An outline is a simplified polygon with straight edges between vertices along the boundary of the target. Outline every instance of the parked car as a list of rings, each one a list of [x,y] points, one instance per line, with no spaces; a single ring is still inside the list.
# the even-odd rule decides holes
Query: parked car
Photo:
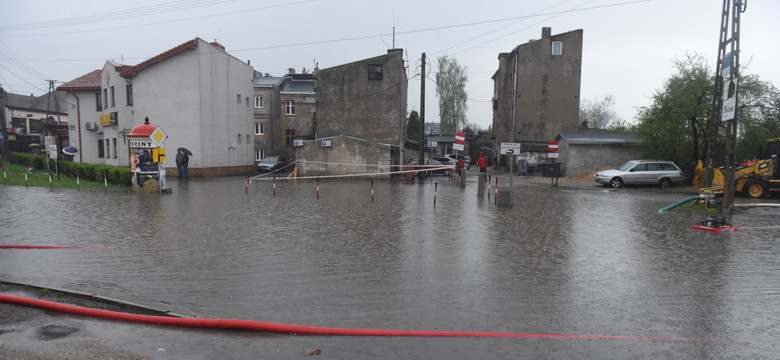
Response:
[[[466,165],[466,166],[467,171],[470,167],[470,164],[471,160],[470,156],[461,154],[447,154],[446,156],[457,161],[458,158],[462,158],[464,161]]]
[[[447,167],[447,164],[443,164],[437,160],[425,158],[425,165],[421,166],[422,168],[427,169],[431,169],[430,171],[426,171],[426,174],[435,175],[449,175],[451,169]],[[413,166],[418,166],[420,160],[416,159],[412,159],[406,164]]]
[[[437,161],[443,164],[443,165],[447,165],[456,166],[457,161],[456,160],[449,157],[444,156],[441,156],[437,157],[433,157],[433,160]]]
[[[673,184],[683,182],[683,177],[682,172],[678,166],[671,161],[651,160],[631,160],[614,169],[600,171],[596,173],[594,178],[596,182],[615,188],[621,187],[625,184],[639,185],[640,184],[653,184],[663,188],[669,187]]]
[[[258,162],[257,167],[256,166],[258,172],[266,172],[275,171],[282,168],[288,164],[287,158],[280,156],[269,156]]]

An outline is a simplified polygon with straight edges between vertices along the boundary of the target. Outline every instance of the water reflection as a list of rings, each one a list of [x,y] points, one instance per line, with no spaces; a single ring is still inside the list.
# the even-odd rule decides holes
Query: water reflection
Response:
[[[477,197],[474,182],[462,189],[441,179],[436,192],[433,183],[409,184],[402,181],[374,181],[374,201],[369,180],[322,180],[318,199],[315,182],[277,180],[275,197],[271,180],[253,182],[246,193],[243,178],[218,178],[171,182],[172,195],[140,194],[124,191],[27,189],[0,185],[0,236],[6,244],[97,246],[95,250],[0,250],[0,278],[46,286],[70,289],[151,304],[168,304],[177,311],[204,317],[227,317],[324,326],[523,332],[534,333],[758,339],[780,339],[777,283],[780,267],[776,254],[777,209],[750,209],[732,220],[744,229],[734,234],[699,233],[689,228],[705,216],[682,209],[659,215],[656,209],[679,200],[680,194],[639,189],[578,191],[527,185],[513,189],[513,209],[497,208],[490,197]],[[664,350],[702,358],[701,346],[683,344],[682,350],[664,346]],[[704,355],[745,351],[720,345],[704,350]]]

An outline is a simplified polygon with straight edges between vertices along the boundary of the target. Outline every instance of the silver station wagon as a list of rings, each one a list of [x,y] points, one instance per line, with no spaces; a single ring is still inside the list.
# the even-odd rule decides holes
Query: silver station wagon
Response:
[[[600,171],[595,174],[595,181],[599,183],[607,185],[613,188],[617,188],[621,187],[625,184],[630,184],[634,185],[645,184],[657,185],[665,189],[675,183],[681,183],[683,180],[682,172],[677,165],[670,161],[650,160],[631,160],[614,169]]]

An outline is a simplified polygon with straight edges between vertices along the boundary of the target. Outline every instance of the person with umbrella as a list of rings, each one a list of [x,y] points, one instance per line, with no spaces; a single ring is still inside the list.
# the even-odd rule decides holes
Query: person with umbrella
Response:
[[[176,163],[179,175],[178,177],[188,178],[188,168],[189,156],[193,155],[188,149],[181,147],[177,149]]]

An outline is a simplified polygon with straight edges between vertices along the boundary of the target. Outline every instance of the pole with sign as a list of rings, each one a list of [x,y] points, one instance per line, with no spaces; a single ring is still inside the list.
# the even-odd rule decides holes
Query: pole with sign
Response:
[[[559,142],[553,140],[548,143],[548,158],[553,159],[559,159],[559,152],[558,154],[559,146]],[[550,168],[551,186],[558,186],[557,185],[559,171],[555,171],[560,168],[560,162],[556,162],[554,161]],[[555,179],[555,184],[553,185],[553,176]]]
[[[509,155],[510,169],[510,183],[508,192],[502,192],[500,204],[511,208],[513,206],[512,201],[512,193],[514,165],[516,155],[519,155],[521,148],[521,143],[502,143],[500,147],[500,154],[505,155]]]

